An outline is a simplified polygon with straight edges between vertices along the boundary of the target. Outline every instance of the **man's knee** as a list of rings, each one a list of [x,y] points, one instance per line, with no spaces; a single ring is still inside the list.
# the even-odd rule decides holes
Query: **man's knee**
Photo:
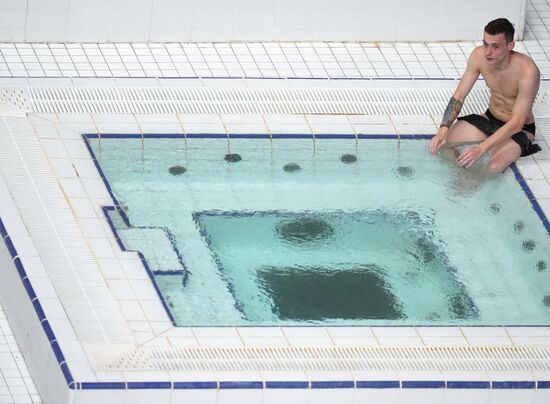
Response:
[[[489,161],[488,166],[487,164],[488,171],[492,174],[497,174],[502,172],[507,168],[509,164],[498,161]]]
[[[488,163],[488,171],[491,173],[496,174],[501,172],[505,170],[508,166],[514,162],[520,157],[521,153],[521,149],[517,143],[510,139],[503,144],[499,146],[491,152],[491,157]]]

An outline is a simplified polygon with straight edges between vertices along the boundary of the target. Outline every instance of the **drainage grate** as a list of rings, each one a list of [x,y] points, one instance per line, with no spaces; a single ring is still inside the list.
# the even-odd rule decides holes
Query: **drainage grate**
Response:
[[[550,348],[545,347],[322,347],[226,348],[202,348],[139,348],[114,360],[101,364],[95,368],[99,371],[153,370],[162,371],[313,371],[330,370],[334,371],[353,370],[431,370],[450,371],[455,370],[488,371],[548,370],[550,366]]]
[[[452,94],[453,88],[259,88],[237,87],[220,88],[210,87],[145,87],[141,88],[105,87],[54,87],[39,86],[24,88],[0,88],[0,101],[15,106],[20,110],[41,113],[114,113],[157,114],[172,113],[195,114],[246,114],[250,113],[271,114],[355,114],[378,115],[440,115]],[[471,92],[463,109],[462,114],[477,113],[486,109],[489,93],[487,88],[475,88]],[[535,103],[535,116],[550,116],[550,92],[541,88]]]
[[[26,112],[32,109],[27,101],[27,97],[25,93],[25,89],[21,88],[17,88],[0,88],[0,112],[2,109],[1,104],[8,105],[12,110],[14,109],[21,112]]]
[[[235,114],[259,113],[282,114],[358,114],[381,115],[425,115],[440,114],[454,91],[449,88],[258,88],[214,88],[188,87],[168,88],[156,87],[146,88],[48,87],[28,87],[29,101],[34,112],[41,113],[138,113]],[[472,90],[463,112],[471,113],[485,110],[489,94],[487,88]],[[539,95],[541,102],[548,97]]]

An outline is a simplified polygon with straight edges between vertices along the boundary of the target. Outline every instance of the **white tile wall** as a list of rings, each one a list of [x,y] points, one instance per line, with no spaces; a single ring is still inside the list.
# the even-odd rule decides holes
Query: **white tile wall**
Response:
[[[179,2],[142,0],[109,2],[105,1],[90,2],[61,0],[29,1],[27,8],[9,1],[0,3],[0,30],[0,39],[6,41],[118,42],[159,41],[225,41],[336,40],[349,41],[366,40],[375,41],[470,40],[477,39],[481,24],[499,15],[504,15],[517,25],[523,19],[521,2],[513,0],[488,0],[481,2],[474,0],[465,0],[454,6],[452,14],[446,11],[447,6],[444,0],[424,0],[412,3],[405,0],[394,0],[382,2],[373,0],[336,2],[309,0],[292,1],[282,0],[258,4],[249,0],[220,1],[216,0],[201,1],[185,0]]]

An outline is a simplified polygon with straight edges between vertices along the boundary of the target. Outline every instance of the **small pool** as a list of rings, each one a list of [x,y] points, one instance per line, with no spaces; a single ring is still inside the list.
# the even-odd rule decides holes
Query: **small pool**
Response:
[[[117,136],[87,137],[91,150],[120,209],[105,209],[123,248],[140,251],[175,324],[185,326],[310,325],[544,325],[550,324],[550,240],[548,223],[515,169],[491,179],[485,175],[481,165],[465,171],[427,152],[427,139],[422,136],[403,137],[399,143],[394,136],[300,138],[292,136],[268,137],[259,134],[228,139],[224,136]]]

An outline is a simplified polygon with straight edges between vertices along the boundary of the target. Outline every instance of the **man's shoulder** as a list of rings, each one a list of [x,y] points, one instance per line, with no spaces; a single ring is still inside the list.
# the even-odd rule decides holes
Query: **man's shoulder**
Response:
[[[524,53],[513,51],[512,53],[512,57],[518,62],[516,63],[521,63],[524,67],[528,67],[537,68],[537,66],[533,59],[528,55]]]
[[[474,63],[474,64],[478,65],[483,61],[485,57],[485,53],[483,47],[484,46],[478,46],[474,48],[470,54],[469,59],[470,63]]]

